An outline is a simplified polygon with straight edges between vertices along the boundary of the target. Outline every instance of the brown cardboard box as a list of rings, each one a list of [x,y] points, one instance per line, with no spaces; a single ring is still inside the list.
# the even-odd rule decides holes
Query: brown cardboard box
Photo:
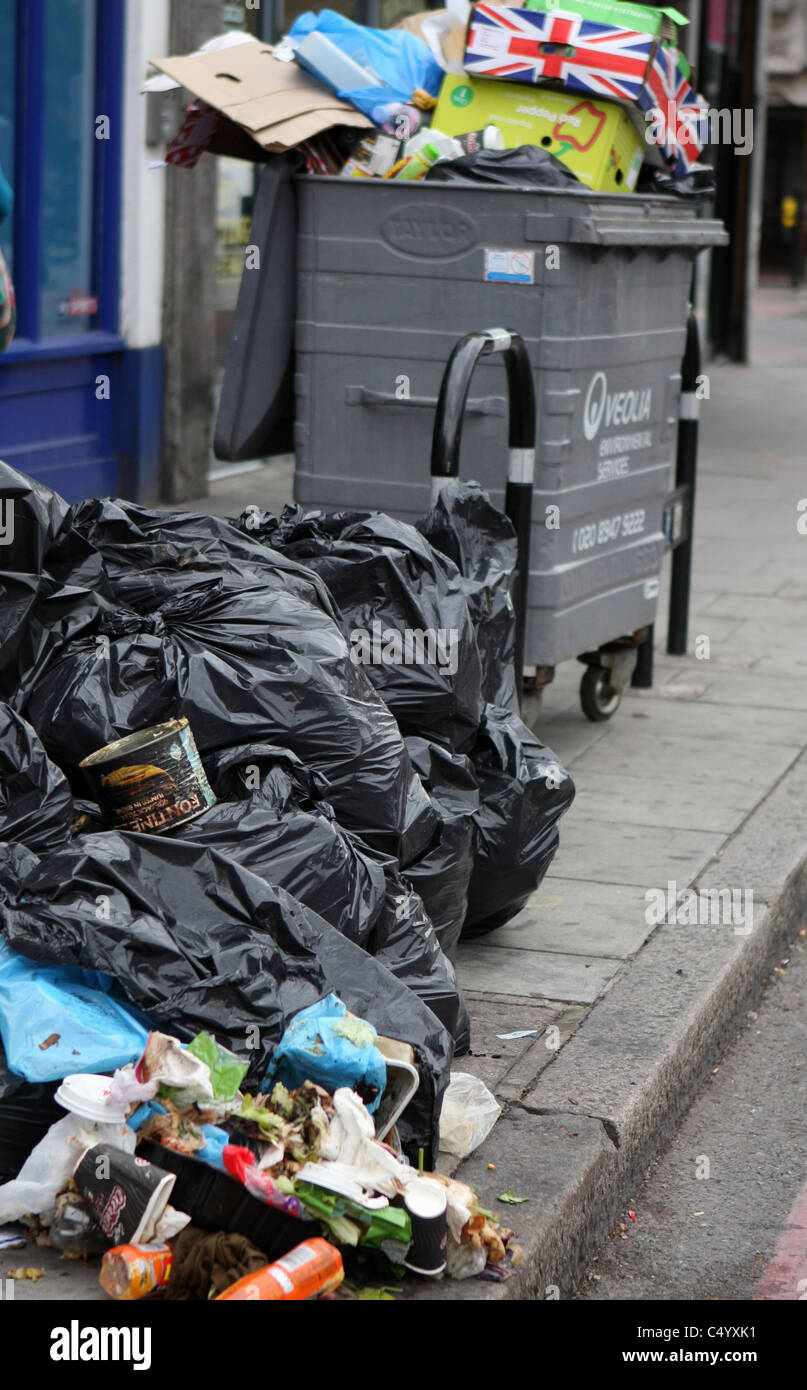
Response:
[[[282,62],[275,58],[271,47],[255,40],[215,52],[150,60],[154,66],[241,128],[264,150],[279,150],[291,148],[337,125],[362,130],[374,128],[369,120],[304,71],[294,62]]]

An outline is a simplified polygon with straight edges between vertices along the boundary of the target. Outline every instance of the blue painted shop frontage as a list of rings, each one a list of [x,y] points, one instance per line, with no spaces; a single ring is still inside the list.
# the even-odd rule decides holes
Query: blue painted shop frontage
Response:
[[[120,329],[124,64],[126,0],[5,0],[0,7],[0,165],[14,191],[14,210],[0,226],[0,243],[15,283],[18,313],[17,338],[0,360],[0,458],[73,500],[92,495],[143,492],[142,469],[155,470],[158,459],[143,456],[140,422],[145,412],[160,419],[162,386],[162,349],[129,349]]]

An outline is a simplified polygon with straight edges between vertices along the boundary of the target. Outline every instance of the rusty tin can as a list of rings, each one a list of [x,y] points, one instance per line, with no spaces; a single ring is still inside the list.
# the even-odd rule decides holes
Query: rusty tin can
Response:
[[[138,732],[104,746],[83,760],[80,765],[96,799],[110,825],[117,829],[158,835],[194,819],[215,804],[216,798],[210,787],[187,719],[183,717]]]

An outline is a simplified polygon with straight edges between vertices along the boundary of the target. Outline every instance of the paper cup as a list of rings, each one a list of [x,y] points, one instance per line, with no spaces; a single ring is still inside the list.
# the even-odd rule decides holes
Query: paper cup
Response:
[[[176,1179],[175,1175],[139,1158],[121,1151],[108,1144],[98,1144],[86,1151],[77,1165],[74,1178],[99,1227],[115,1246],[151,1240],[157,1224],[167,1204]]]
[[[432,1178],[415,1178],[407,1186],[404,1197],[405,1207],[411,1218],[412,1232],[412,1242],[404,1262],[411,1271],[427,1277],[434,1277],[442,1273],[446,1265],[447,1225],[447,1190]]]

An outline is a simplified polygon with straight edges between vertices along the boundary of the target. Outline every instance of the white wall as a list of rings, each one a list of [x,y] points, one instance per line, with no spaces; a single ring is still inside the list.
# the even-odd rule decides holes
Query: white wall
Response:
[[[120,317],[122,334],[131,348],[155,346],[161,339],[163,285],[165,180],[167,169],[148,169],[149,163],[162,158],[165,146],[149,148],[145,142],[147,102],[140,89],[147,74],[149,58],[166,56],[168,50],[169,0],[128,0],[125,62],[122,263]]]

